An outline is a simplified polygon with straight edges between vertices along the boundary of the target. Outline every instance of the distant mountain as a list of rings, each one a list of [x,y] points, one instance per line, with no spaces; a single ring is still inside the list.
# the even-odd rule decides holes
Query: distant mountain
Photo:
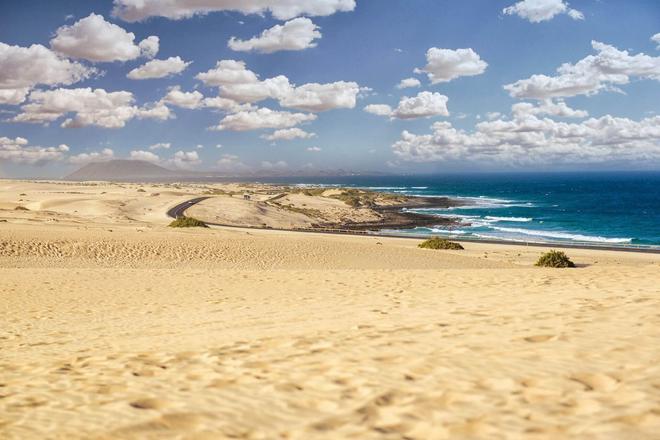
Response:
[[[66,180],[88,181],[93,180],[116,181],[145,180],[150,180],[169,179],[188,176],[189,174],[185,172],[171,170],[154,164],[149,162],[138,160],[112,160],[108,161],[90,163],[65,177]]]

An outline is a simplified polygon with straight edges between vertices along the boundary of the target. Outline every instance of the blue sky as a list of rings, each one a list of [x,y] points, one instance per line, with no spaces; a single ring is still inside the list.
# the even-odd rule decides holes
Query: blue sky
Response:
[[[454,0],[319,0],[242,2],[245,10],[252,2],[268,6],[264,11],[232,10],[232,0],[206,0],[209,10],[199,11],[186,0],[170,0],[131,17],[128,10],[136,1],[4,1],[0,2],[0,83],[0,149],[0,176],[61,176],[87,162],[112,158],[144,158],[168,167],[229,172],[313,169],[341,169],[398,172],[436,172],[469,170],[652,169],[660,168],[660,34],[660,5],[659,1],[563,0]],[[200,80],[197,74],[214,71],[219,60],[239,60],[262,81],[284,75],[285,87],[251,103],[229,85]],[[188,64],[183,71],[159,78],[131,79],[126,74],[154,60],[168,60],[173,56]],[[252,40],[252,50],[233,50],[227,44],[232,36],[245,42],[275,28],[271,37]],[[138,44],[152,35],[158,37],[157,53],[146,51]],[[209,98],[232,96],[231,108],[211,107]],[[278,121],[262,129],[263,108],[277,113]],[[417,78],[419,86],[396,88],[404,78]],[[187,95],[165,99],[174,86]],[[251,121],[239,131],[229,121]],[[303,138],[268,140],[278,129],[281,136]],[[563,72],[556,71],[564,63],[574,66]],[[157,116],[145,112],[156,107],[162,111]],[[294,123],[291,115],[302,115],[303,122]],[[273,38],[279,26],[284,41]],[[102,39],[112,29],[119,37]],[[128,102],[116,92],[132,93]],[[283,9],[283,3],[296,5],[293,11]],[[430,59],[426,51],[438,49]],[[78,89],[103,90],[101,94]],[[192,104],[179,105],[187,97]],[[89,42],[89,35],[102,38]],[[252,83],[244,87],[266,86]]]

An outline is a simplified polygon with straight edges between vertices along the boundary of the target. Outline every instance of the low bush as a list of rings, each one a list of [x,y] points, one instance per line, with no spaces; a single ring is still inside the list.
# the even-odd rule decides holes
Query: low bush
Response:
[[[570,259],[564,252],[552,250],[541,255],[535,265],[541,267],[564,268],[575,267],[575,265]]]
[[[208,228],[208,226],[203,222],[194,218],[190,217],[180,217],[170,223],[169,227],[181,228],[192,227],[199,227]]]
[[[432,237],[419,244],[418,247],[422,248],[431,249],[461,250],[464,249],[462,245],[458,243],[449,241],[438,237]]]
[[[16,206],[14,209],[14,210],[19,211],[29,211],[29,209],[23,206]]]

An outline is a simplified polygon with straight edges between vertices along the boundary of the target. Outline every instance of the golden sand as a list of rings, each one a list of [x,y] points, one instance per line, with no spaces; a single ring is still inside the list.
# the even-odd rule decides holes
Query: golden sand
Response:
[[[0,230],[0,439],[82,438],[433,439],[531,438],[536,439],[658,439],[660,428],[660,259],[658,255],[567,249],[578,269],[542,269],[532,266],[543,248],[467,243],[465,251],[418,250],[416,240],[217,228],[190,230],[169,230],[166,209],[201,193],[198,186],[128,185],[86,185],[0,181]]]

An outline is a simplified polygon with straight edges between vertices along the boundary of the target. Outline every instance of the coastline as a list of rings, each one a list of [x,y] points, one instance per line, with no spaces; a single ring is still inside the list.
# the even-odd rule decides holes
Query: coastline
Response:
[[[409,237],[420,239],[433,235],[465,243],[500,243],[518,245],[554,248],[577,248],[656,253],[660,249],[660,245],[623,243],[611,244],[607,239],[602,242],[573,239],[559,240],[521,236],[516,239],[481,237],[477,234],[466,234],[462,229],[470,226],[470,215],[454,214],[453,208],[460,210],[462,206],[470,207],[473,201],[490,200],[473,197],[411,194],[407,191],[403,194],[365,187],[341,187],[346,190],[353,191],[357,189],[384,197],[381,201],[391,198],[386,204],[369,204],[353,212],[371,211],[374,215],[369,216],[359,215],[352,219],[350,215],[342,215],[331,222],[314,220],[292,227],[277,225],[246,224],[242,222],[205,220],[207,223],[228,227],[262,228],[280,230],[309,231],[318,231],[332,233],[346,233],[401,237]],[[293,186],[274,183],[244,182],[227,183],[189,182],[170,182],[166,183],[144,182],[86,182],[55,180],[26,180],[4,179],[7,184],[17,184],[72,187],[79,186],[83,188],[105,187],[118,188],[123,186],[150,187],[181,193],[180,203],[206,194],[217,195],[211,188],[233,188],[234,194],[254,188],[274,194],[283,189],[300,193],[310,189],[314,190],[323,189],[330,191],[336,190],[339,185],[328,185],[298,184]],[[272,205],[277,209],[289,210],[293,214],[305,210],[276,203]],[[430,215],[422,212],[426,209],[438,209],[443,215]],[[431,230],[414,233],[412,229],[425,227]],[[20,199],[16,199],[13,203],[6,206],[14,207],[16,203],[20,203]],[[172,206],[162,208],[164,214]],[[448,233],[456,227],[457,234]],[[236,206],[229,206],[227,210],[232,211]],[[409,212],[421,208],[421,212]],[[224,190],[219,190],[221,194],[226,194]],[[439,232],[433,231],[435,225]],[[351,211],[350,205],[345,208]],[[118,199],[116,203],[124,203]],[[421,188],[415,186],[407,188]]]
[[[437,233],[432,235],[437,236],[461,243],[476,243],[547,248],[552,249],[576,249],[632,252],[656,254],[660,254],[660,246],[655,247],[640,245],[603,245],[584,243],[517,241],[501,239],[490,239],[459,237],[453,235]],[[245,226],[207,222],[208,225],[225,228],[252,230],[268,230],[289,232],[331,234],[399,238],[415,240],[422,240],[430,236],[426,234],[416,234],[403,232],[406,228],[400,228],[401,232],[388,232],[381,230],[374,231],[373,228],[384,229],[382,224],[361,225],[355,229],[338,227],[318,228],[312,228],[306,229],[268,228]],[[190,200],[186,201],[171,208],[167,211],[167,215],[174,219],[185,214],[185,210],[196,203],[205,200],[205,198],[197,198]],[[409,219],[411,227],[430,225],[437,225],[443,218],[411,213],[404,213],[415,217],[420,216],[420,220],[416,222],[417,218]],[[383,210],[395,210],[418,207],[426,203],[433,204],[433,200],[424,201],[419,205],[411,204],[407,206],[388,207]],[[449,201],[448,206],[461,206],[452,204],[452,200],[446,197],[440,197]],[[457,224],[446,217],[447,224],[452,225]],[[406,224],[405,221],[399,224]]]
[[[524,241],[605,243],[660,246],[660,194],[657,190],[660,186],[660,173],[625,173],[599,172],[595,173],[532,173],[468,174],[384,177],[369,177],[318,179],[319,184],[331,186],[343,185],[376,190],[383,188],[399,194],[413,195],[443,195],[465,201],[469,205],[464,208],[432,211],[434,215],[443,216],[455,215],[461,218],[461,225],[456,232],[461,235]],[[443,232],[441,227],[424,229],[424,233]],[[314,183],[309,179],[301,180],[300,184]],[[428,213],[425,209],[417,212]]]

